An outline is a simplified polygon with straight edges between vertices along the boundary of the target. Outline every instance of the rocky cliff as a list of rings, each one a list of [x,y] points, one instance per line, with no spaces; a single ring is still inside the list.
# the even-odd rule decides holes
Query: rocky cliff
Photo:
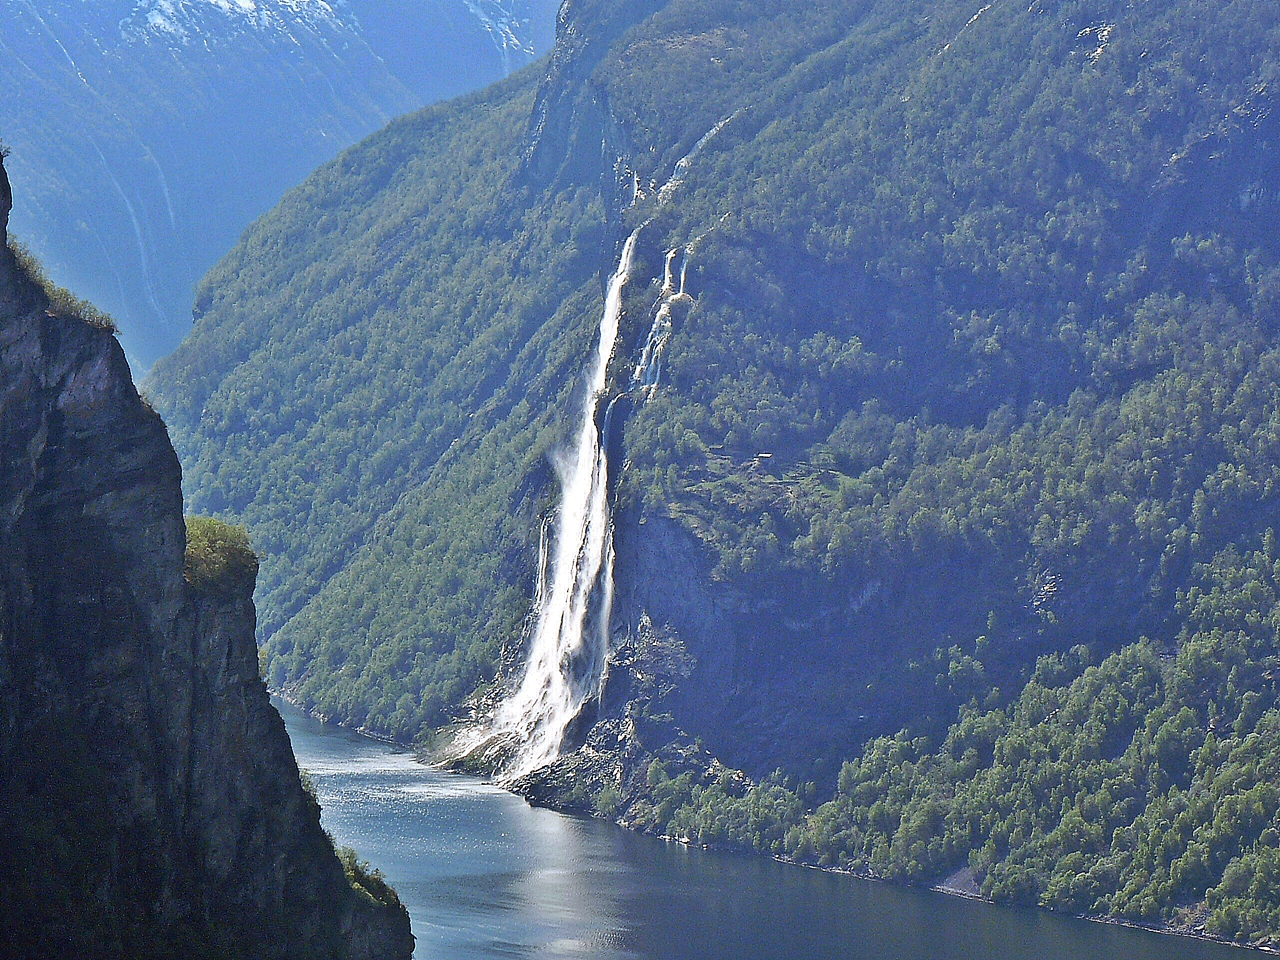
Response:
[[[184,535],[179,464],[160,418],[138,396],[116,338],[59,305],[9,248],[0,248],[0,666],[0,951],[7,956],[184,956],[408,958],[413,950],[407,915],[397,902],[381,903],[351,886],[320,824],[318,807],[302,787],[284,727],[258,675],[252,594],[255,565],[196,587],[184,580]],[[10,190],[0,164],[0,237],[5,236]]]

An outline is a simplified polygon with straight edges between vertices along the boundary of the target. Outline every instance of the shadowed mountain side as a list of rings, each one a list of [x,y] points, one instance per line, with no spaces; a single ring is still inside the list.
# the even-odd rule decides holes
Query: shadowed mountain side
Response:
[[[0,835],[0,952],[7,956],[406,958],[413,952],[407,916],[391,893],[379,900],[353,887],[320,825],[318,806],[302,787],[284,727],[258,675],[252,594],[256,564],[252,556],[192,583],[184,579],[184,536],[179,466],[159,417],[137,397],[120,346],[109,331],[83,320],[40,285],[7,247],[0,250],[0,494]],[[7,180],[0,165],[0,196],[7,198]]]
[[[221,3],[204,0],[50,0],[37,4],[6,0],[0,4],[0,137],[14,151],[8,168],[20,189],[12,229],[38,255],[54,279],[117,318],[125,351],[140,377],[190,330],[193,289],[200,277],[235,243],[245,227],[320,164],[401,113],[484,86],[529,63],[551,47],[555,0],[426,0],[410,3],[375,0]]]

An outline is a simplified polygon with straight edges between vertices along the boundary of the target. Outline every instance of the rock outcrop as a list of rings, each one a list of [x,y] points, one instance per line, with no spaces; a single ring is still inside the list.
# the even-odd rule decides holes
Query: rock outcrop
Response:
[[[258,675],[252,599],[254,568],[197,588],[184,579],[185,540],[179,466],[162,421],[138,396],[116,338],[55,303],[9,248],[0,248],[0,713],[0,955],[17,956],[409,958],[413,942],[406,913],[397,902],[381,903],[351,886],[319,822],[319,808],[302,786],[285,730]],[[0,164],[0,199],[9,200],[9,184]]]
[[[617,145],[610,142],[622,134],[610,114],[604,93],[591,82],[591,73],[612,43],[628,29],[663,7],[667,0],[643,0],[623,5],[591,0],[572,0],[561,5],[557,19],[556,41],[530,117],[521,170],[523,177],[542,184],[573,167],[575,175],[590,178],[603,173],[607,181],[617,154]]]

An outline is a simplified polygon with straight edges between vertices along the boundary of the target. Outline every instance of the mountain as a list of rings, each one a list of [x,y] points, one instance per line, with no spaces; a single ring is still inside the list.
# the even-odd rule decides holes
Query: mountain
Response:
[[[193,284],[236,241],[244,227],[319,164],[402,112],[485,85],[527,63],[551,45],[555,8],[551,0],[332,0],[108,0],[104,2],[3,0],[0,4],[0,136],[12,151],[10,171],[19,187],[11,229],[44,262],[55,280],[116,316],[127,353],[140,372],[174,347],[189,329]]]
[[[1280,745],[1276,699],[1277,353],[1280,12],[1261,0],[956,4],[826,0],[821,3],[575,0],[564,6],[551,59],[480,93],[400,119],[321,169],[255,225],[200,285],[196,328],[146,385],[174,434],[193,508],[245,523],[264,557],[258,597],[269,682],[330,718],[409,742],[488,729],[487,763],[549,726],[510,719],[514,702],[572,705],[559,760],[516,782],[533,798],[613,817],[638,828],[920,883],[950,877],[993,899],[1150,921],[1260,942],[1280,937],[1280,909],[1267,881],[1277,857],[1280,799],[1263,774]],[[602,529],[584,492],[599,437],[609,509]],[[570,609],[577,636],[543,657],[544,624]],[[583,592],[560,603],[555,574],[573,565]],[[603,621],[609,641],[607,672],[589,649]],[[568,517],[583,518],[581,547],[563,548]],[[594,357],[604,341],[606,361],[597,399]]]
[[[258,674],[251,595],[257,565],[243,532],[209,519],[183,522],[179,465],[159,417],[137,395],[122,351],[100,314],[44,281],[25,254],[18,256],[4,243],[11,191],[0,162],[0,445],[4,454],[0,489],[0,794],[0,952],[5,956],[406,958],[413,952],[408,916],[390,889],[347,851],[345,868],[319,823],[319,807],[300,781],[287,734]]]

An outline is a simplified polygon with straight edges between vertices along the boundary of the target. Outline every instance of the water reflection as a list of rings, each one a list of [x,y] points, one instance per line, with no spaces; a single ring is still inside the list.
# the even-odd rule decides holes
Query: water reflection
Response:
[[[308,718],[280,703],[298,760],[315,781],[327,830],[384,872],[408,907],[417,941],[416,960],[491,958],[599,958],[603,960],[1075,960],[1245,960],[1254,955],[1235,948],[1074,920],[1036,911],[1011,910],[784,865],[758,857],[711,854],[630,834],[606,824],[569,818],[529,807],[523,800],[473,778],[436,772],[415,763],[411,755]]]
[[[412,755],[318,722],[279,702],[299,763],[313,778],[322,808],[323,825],[341,842],[352,846],[390,879],[409,910],[417,940],[416,958],[507,957],[571,957],[632,958],[640,955],[622,948],[627,928],[616,896],[618,875],[633,869],[618,861],[589,824],[528,806],[523,800],[477,779],[433,771],[413,761]]]

